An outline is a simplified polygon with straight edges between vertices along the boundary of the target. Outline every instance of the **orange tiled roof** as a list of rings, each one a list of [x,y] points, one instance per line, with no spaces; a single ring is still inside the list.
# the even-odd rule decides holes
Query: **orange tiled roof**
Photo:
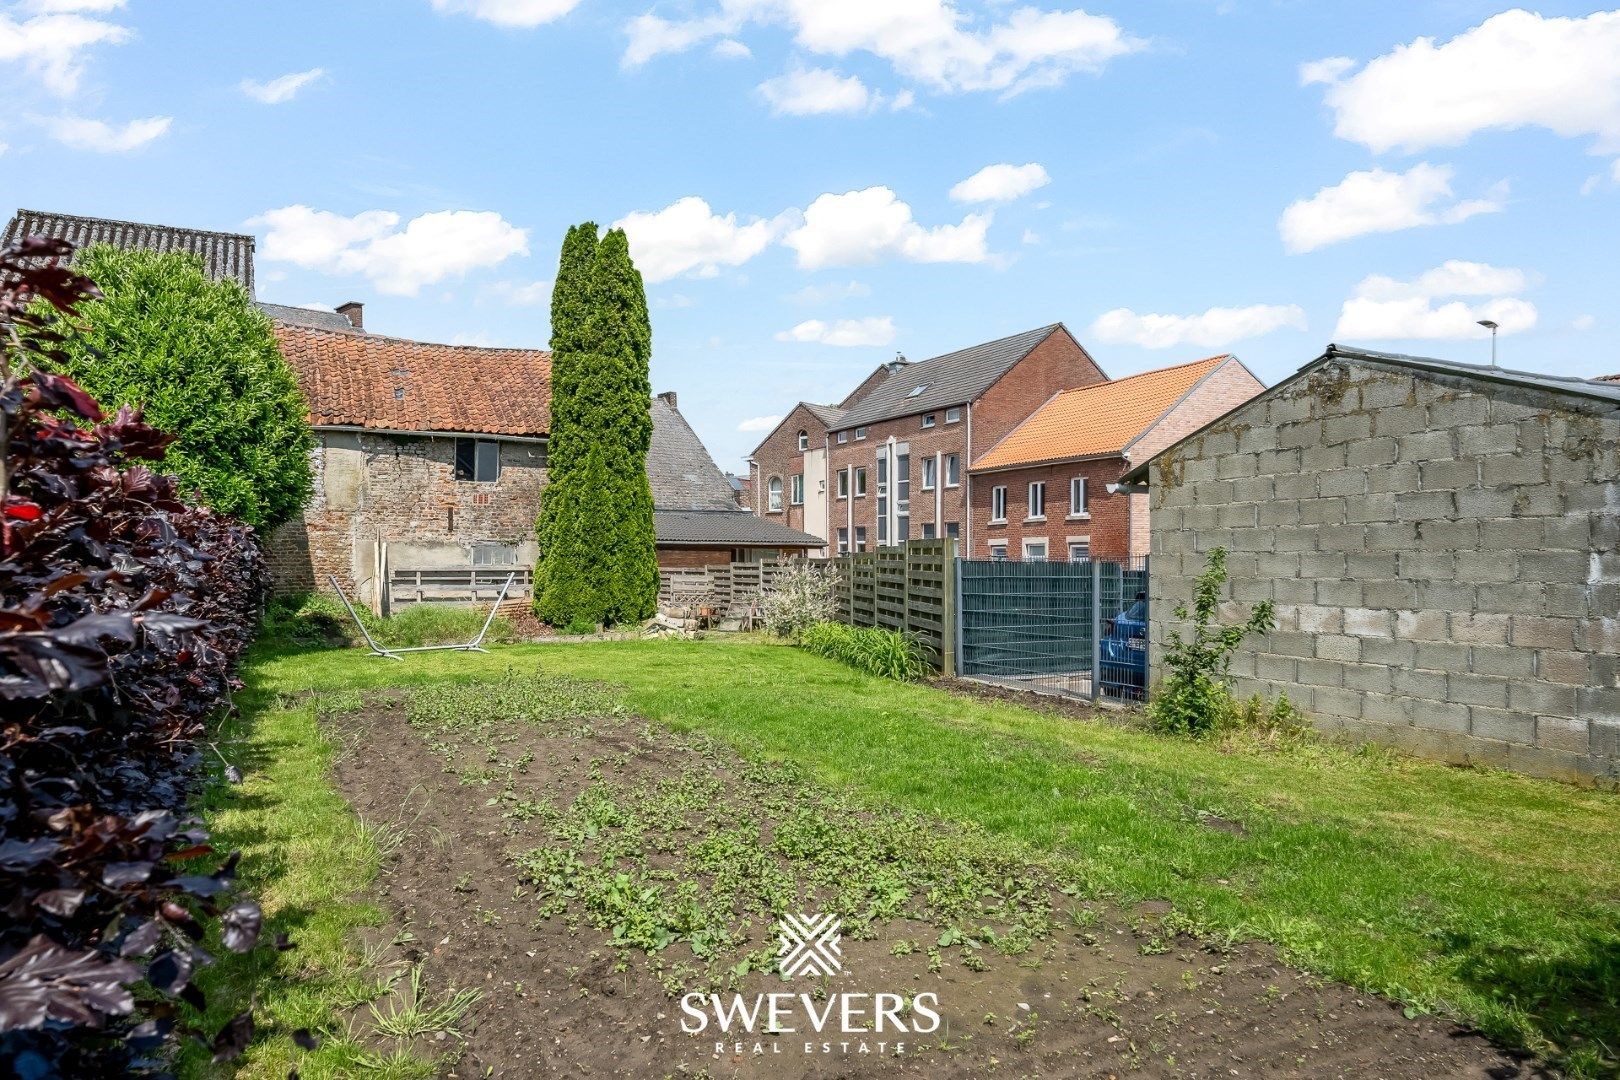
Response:
[[[309,403],[313,425],[525,436],[546,435],[549,425],[551,358],[549,351],[436,344],[368,334],[326,330],[277,322],[274,331]]]
[[[972,465],[975,470],[1010,468],[1073,459],[1118,454],[1143,433],[1198,382],[1231,357],[1222,355],[1187,364],[1165,368],[1057,394]]]

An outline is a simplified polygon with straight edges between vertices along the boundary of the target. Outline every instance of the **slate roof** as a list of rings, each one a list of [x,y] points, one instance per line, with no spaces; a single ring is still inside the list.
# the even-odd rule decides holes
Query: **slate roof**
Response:
[[[19,209],[0,237],[0,246],[29,235],[39,235],[66,240],[81,248],[97,243],[105,243],[124,250],[180,251],[199,256],[211,280],[236,280],[252,295],[254,288],[254,261],[255,239],[252,235],[217,232],[23,209]]]
[[[547,351],[435,344],[370,334],[274,322],[274,331],[310,405],[313,425],[538,437],[549,430],[551,358]]]
[[[356,333],[354,325],[347,316],[332,310],[303,308],[263,302],[258,302],[256,306],[267,316],[275,321],[313,328]]]
[[[1329,344],[1324,354],[1302,367],[1293,375],[1263,392],[1245,405],[1261,400],[1330,360],[1339,359],[1391,365],[1443,376],[1457,377],[1595,399],[1609,403],[1620,409],[1620,383],[1567,376],[1559,376],[1430,358],[1349,348]],[[1123,484],[1141,484],[1147,477],[1152,458],[1136,465],[1120,479]],[[1159,457],[1186,442],[1222,420],[1225,416],[1216,418],[1161,452]]]
[[[845,411],[838,424],[846,428],[973,401],[1050,335],[1063,327],[1057,323],[925,360],[902,365]]]
[[[1222,355],[1056,394],[972,465],[973,471],[1004,469],[1075,459],[1123,454],[1126,448],[1151,427],[1200,382],[1234,357]]]
[[[734,488],[682,414],[663,397],[655,396],[652,400],[653,435],[648,457],[648,472],[652,487],[655,510],[738,511]]]
[[[654,509],[655,541],[661,545],[688,545],[790,547],[818,548],[826,545],[825,540],[757,516],[745,510],[676,510]]]
[[[819,404],[807,402],[800,403],[830,430],[839,426],[845,411],[836,406]]]

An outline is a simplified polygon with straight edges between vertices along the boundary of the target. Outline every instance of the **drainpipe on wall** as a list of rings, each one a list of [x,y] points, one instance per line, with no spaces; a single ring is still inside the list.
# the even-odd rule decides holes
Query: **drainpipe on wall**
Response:
[[[970,471],[972,456],[973,414],[973,403],[969,402],[966,407],[966,446],[961,465],[961,477],[965,500],[964,515],[964,545],[962,556],[966,558],[973,558],[973,526],[972,477]]]

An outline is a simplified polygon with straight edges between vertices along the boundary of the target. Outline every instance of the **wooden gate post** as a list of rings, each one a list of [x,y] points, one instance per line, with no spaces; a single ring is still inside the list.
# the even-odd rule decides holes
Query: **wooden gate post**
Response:
[[[941,672],[944,677],[951,678],[956,677],[960,636],[958,542],[957,538],[945,538],[942,559],[942,579]]]

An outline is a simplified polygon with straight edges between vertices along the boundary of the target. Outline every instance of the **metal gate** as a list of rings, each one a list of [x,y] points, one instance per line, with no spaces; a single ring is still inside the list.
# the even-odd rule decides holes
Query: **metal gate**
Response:
[[[1122,561],[1092,560],[1065,562],[986,560],[957,560],[958,668],[962,676],[1013,687],[1097,700],[1143,701],[1148,683],[1147,652],[1148,559]]]

